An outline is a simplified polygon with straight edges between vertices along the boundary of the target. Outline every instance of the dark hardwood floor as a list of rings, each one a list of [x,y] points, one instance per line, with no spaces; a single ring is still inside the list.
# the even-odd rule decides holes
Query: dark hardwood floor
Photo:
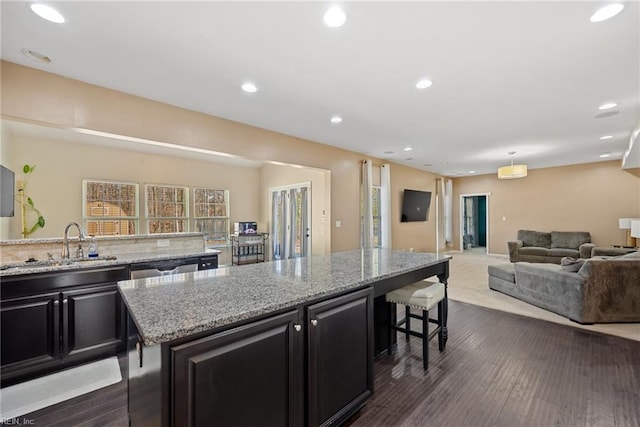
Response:
[[[640,426],[640,342],[588,332],[575,328],[452,301],[450,305],[448,345],[444,354],[437,351],[437,340],[430,341],[430,371],[422,371],[421,341],[412,337],[408,345],[400,334],[398,348],[394,356],[379,355],[375,361],[375,394],[362,410],[345,424],[350,427],[371,426],[553,426]],[[25,416],[37,426],[127,426],[126,379],[117,384]],[[124,378],[126,378],[126,360],[121,360]]]
[[[445,353],[439,353],[435,339],[430,342],[430,364],[427,373],[422,370],[420,340],[412,338],[407,345],[403,336],[398,335],[398,349],[394,356],[381,355],[375,359],[375,389],[373,397],[362,410],[346,424],[351,427],[370,426],[592,426],[640,426],[640,342],[588,332],[580,329],[457,302],[450,302],[449,337]]]

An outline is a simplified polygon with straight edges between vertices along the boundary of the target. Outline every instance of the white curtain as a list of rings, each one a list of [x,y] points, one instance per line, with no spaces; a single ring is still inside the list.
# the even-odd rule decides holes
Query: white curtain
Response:
[[[361,206],[362,210],[361,215],[362,221],[362,235],[361,248],[371,248],[373,240],[373,230],[372,187],[373,183],[372,178],[372,164],[371,160],[364,160],[362,164],[362,173],[361,192],[362,202]]]
[[[448,179],[443,180],[444,192],[443,190],[444,198],[444,238],[446,242],[446,245],[451,245],[453,238],[453,195],[452,180]]]
[[[286,191],[284,190],[272,192],[272,243],[273,259],[282,259],[286,258],[286,229],[287,225],[286,222],[285,207]]]
[[[380,246],[384,248],[392,248],[391,233],[391,201],[390,178],[390,164],[383,164],[381,167],[381,244]]]

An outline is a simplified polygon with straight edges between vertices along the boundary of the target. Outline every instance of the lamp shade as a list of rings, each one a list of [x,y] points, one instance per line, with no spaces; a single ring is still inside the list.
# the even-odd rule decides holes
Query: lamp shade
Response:
[[[640,238],[640,219],[633,219],[631,222],[631,233],[630,231],[631,236],[636,238]]]
[[[498,170],[498,179],[509,179],[522,178],[527,176],[527,165],[522,164],[516,165],[511,165],[500,167]]]
[[[619,218],[619,228],[622,229],[629,229],[631,228],[631,224],[632,218]]]

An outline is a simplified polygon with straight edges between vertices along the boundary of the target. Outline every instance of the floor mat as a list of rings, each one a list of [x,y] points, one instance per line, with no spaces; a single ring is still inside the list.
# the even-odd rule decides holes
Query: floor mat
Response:
[[[106,359],[73,368],[12,386],[0,389],[0,418],[5,420],[15,418],[81,395],[117,383],[122,380],[121,373],[117,357]]]

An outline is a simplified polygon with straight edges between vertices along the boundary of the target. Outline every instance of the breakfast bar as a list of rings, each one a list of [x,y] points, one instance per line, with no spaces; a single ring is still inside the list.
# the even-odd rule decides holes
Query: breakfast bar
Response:
[[[450,256],[397,251],[385,249],[367,249],[166,276],[119,282],[119,289],[130,315],[128,339],[129,357],[129,413],[132,426],[267,425],[338,425],[355,413],[373,393],[373,356],[389,346],[386,330],[387,308],[383,298],[387,292],[428,277],[437,276],[440,282],[447,284]]]

